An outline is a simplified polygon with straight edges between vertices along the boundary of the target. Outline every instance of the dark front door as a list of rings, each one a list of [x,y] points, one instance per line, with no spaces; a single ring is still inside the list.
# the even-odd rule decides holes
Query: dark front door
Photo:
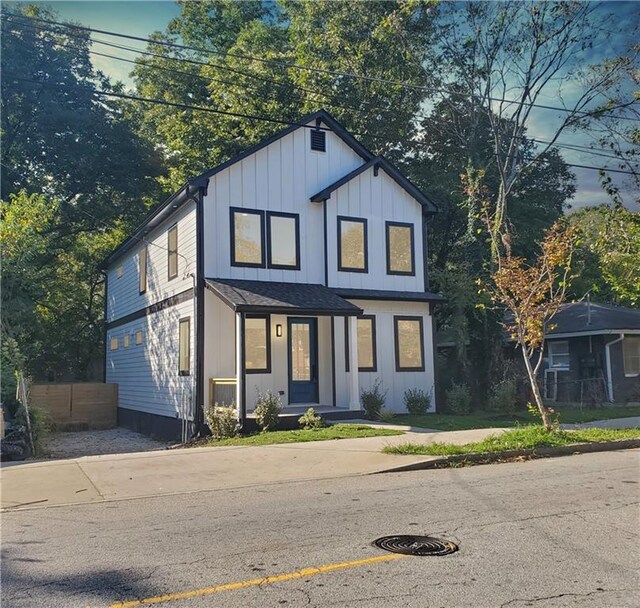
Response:
[[[288,323],[289,376],[289,403],[318,403],[318,368],[317,345],[317,320],[313,318],[289,318]]]

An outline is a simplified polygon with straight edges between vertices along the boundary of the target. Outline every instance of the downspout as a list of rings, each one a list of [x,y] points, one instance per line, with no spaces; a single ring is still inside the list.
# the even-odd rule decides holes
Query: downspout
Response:
[[[104,340],[104,344],[103,353],[104,357],[103,362],[103,382],[106,383],[107,367],[107,320],[108,292],[108,270],[100,269],[101,274],[103,274],[104,278],[104,293],[103,314],[104,332],[103,330]]]
[[[610,346],[617,343],[622,341],[624,338],[624,334],[621,333],[618,338],[610,342],[605,344],[605,355],[607,371],[607,385],[609,402],[613,403],[614,399],[613,388],[613,384],[611,362],[610,350]]]
[[[236,311],[235,315],[236,331],[236,372],[237,376],[236,385],[236,403],[238,418],[238,422],[237,431],[242,432],[246,425],[246,379],[245,356],[245,316],[243,312]]]
[[[194,289],[195,302],[196,342],[196,374],[194,422],[195,426],[194,433],[197,437],[202,435],[204,424],[204,335],[205,328],[204,313],[205,282],[204,277],[204,213],[203,204],[206,186],[199,185],[197,193],[194,199],[196,204],[196,273]]]

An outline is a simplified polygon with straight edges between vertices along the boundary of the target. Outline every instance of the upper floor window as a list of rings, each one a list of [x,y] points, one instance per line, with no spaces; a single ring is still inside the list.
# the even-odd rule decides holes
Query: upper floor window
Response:
[[[299,249],[300,249],[299,232],[299,216],[295,214],[275,212],[267,212],[268,232],[267,231],[268,250],[268,265],[271,268],[292,269],[300,270]]]
[[[422,317],[394,316],[396,368],[396,371],[424,371],[424,346],[423,323]]]
[[[177,277],[178,273],[178,228],[177,224],[168,230],[168,243],[167,247],[168,255],[168,279],[170,280]]]
[[[640,375],[640,336],[625,336],[623,343],[623,350],[624,370],[625,376],[629,376],[631,377]]]
[[[146,243],[141,249],[139,255],[139,293],[144,294],[147,289],[147,267],[148,251]]]
[[[386,221],[386,242],[387,274],[394,275],[415,275],[414,256],[414,228],[413,224]]]
[[[300,270],[299,214],[231,208],[231,265],[236,266]]]
[[[337,220],[338,244],[338,270],[352,272],[368,272],[367,242],[367,219],[338,216]]]
[[[135,344],[137,345],[141,345],[143,342],[143,331],[141,330],[137,330],[135,333]]]
[[[243,266],[264,267],[265,260],[263,243],[264,225],[264,212],[260,211],[231,208],[231,244],[232,266]]]
[[[548,341],[549,367],[551,368],[568,370],[570,368],[569,345],[568,341]]]
[[[178,350],[179,368],[179,375],[184,376],[190,375],[190,318],[185,318],[179,320],[179,346]]]
[[[112,337],[110,340],[110,350],[115,351],[113,350],[117,350],[119,345],[119,341],[118,337]]]
[[[124,266],[121,264],[117,266],[116,271],[116,276],[117,278],[121,278],[123,276],[124,272]]]
[[[270,317],[266,315],[264,316],[247,316],[245,320],[245,367],[247,373],[270,373]]]
[[[123,346],[124,348],[128,348],[130,345],[130,335],[127,333],[125,333],[123,337]]]

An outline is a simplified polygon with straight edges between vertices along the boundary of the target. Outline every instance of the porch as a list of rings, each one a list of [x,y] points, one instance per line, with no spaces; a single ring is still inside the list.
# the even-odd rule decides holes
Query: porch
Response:
[[[356,320],[363,310],[320,285],[208,279],[205,303],[205,376],[210,379],[206,403],[211,404],[237,405],[239,419],[250,423],[255,420],[254,412],[257,394],[269,391],[279,396],[283,406],[282,422],[294,424],[310,406],[327,419],[337,420],[361,417],[359,393],[357,334]],[[347,354],[345,347],[346,339],[352,346]]]

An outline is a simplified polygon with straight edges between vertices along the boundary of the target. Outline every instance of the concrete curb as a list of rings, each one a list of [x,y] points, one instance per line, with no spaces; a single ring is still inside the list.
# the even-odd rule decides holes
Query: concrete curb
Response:
[[[432,459],[384,469],[370,474],[424,470],[449,467],[456,464],[488,464],[499,461],[524,456],[533,459],[578,454],[640,448],[640,438],[613,441],[582,443],[563,446],[533,449],[512,450],[494,453],[474,453],[436,457]]]

